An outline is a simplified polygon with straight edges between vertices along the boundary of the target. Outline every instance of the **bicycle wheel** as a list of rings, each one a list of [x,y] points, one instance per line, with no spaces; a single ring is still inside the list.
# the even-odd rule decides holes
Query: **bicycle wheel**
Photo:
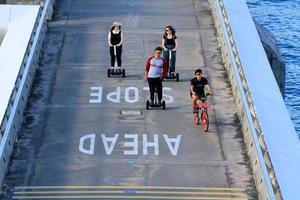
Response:
[[[209,127],[209,119],[207,111],[203,111],[201,114],[201,126],[204,132],[207,132]]]
[[[199,118],[198,113],[194,112],[196,113],[193,113],[194,124],[197,125],[199,124]]]

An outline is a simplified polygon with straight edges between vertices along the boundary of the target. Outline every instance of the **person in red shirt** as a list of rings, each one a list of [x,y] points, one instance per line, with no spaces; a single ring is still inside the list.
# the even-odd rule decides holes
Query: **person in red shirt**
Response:
[[[155,90],[157,91],[158,95],[158,99],[159,105],[161,104],[162,96],[162,78],[166,77],[167,71],[167,66],[166,62],[162,57],[161,59],[162,48],[160,47],[156,47],[154,51],[154,56],[152,56],[147,60],[145,72],[145,78],[144,76],[145,81],[148,81],[150,93],[150,98],[151,102],[150,105],[154,105],[154,94]]]

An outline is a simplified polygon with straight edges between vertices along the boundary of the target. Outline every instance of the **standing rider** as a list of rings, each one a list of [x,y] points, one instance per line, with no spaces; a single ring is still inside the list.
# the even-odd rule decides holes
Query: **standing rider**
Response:
[[[158,95],[158,104],[161,105],[162,95],[162,77],[163,79],[166,75],[167,71],[167,66],[166,61],[162,58],[161,57],[162,48],[160,47],[156,47],[154,51],[154,56],[152,56],[147,60],[145,72],[144,81],[148,81],[150,93],[151,106],[155,105],[154,104],[154,92],[157,91]]]
[[[198,108],[197,104],[197,100],[200,99],[204,101],[206,99],[205,90],[205,88],[208,92],[208,94],[212,95],[212,91],[210,86],[209,83],[205,77],[202,77],[202,70],[200,69],[196,69],[194,75],[195,73],[195,77],[194,78],[190,80],[190,94],[192,98],[193,112],[197,112]]]
[[[174,78],[175,67],[176,59],[176,52],[178,45],[177,40],[177,36],[174,34],[176,33],[175,29],[171,26],[170,25],[165,27],[165,30],[162,41],[163,53],[163,57],[167,62],[168,67],[167,67],[170,71],[171,77],[169,78]],[[169,50],[171,50],[171,61],[170,65],[172,66],[169,66],[169,61],[168,63],[169,57]]]
[[[118,68],[118,72],[121,73],[121,67],[122,63],[121,58],[122,50],[123,34],[121,30],[121,23],[117,22],[114,22],[111,27],[111,29],[109,33],[108,34],[108,43],[110,47],[111,65],[112,72],[114,72],[115,61],[114,46],[115,44],[116,48],[116,53]]]

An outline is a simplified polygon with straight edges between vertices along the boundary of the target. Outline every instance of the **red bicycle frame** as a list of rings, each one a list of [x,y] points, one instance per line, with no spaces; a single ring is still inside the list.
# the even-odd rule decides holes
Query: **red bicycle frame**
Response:
[[[197,101],[197,109],[198,110],[194,111],[194,122],[195,124],[199,124],[200,123],[202,128],[204,132],[207,132],[209,127],[209,122],[208,109],[209,109],[213,106],[208,102],[207,102],[206,98],[202,98],[198,100]],[[199,110],[201,111],[200,118],[199,117]]]

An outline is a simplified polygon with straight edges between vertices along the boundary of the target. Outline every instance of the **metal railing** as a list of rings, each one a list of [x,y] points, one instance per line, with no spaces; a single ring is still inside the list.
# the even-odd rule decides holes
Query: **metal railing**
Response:
[[[231,82],[233,92],[234,100],[237,106],[237,113],[240,119],[242,125],[244,140],[249,158],[250,156],[251,165],[260,200],[268,200],[283,199],[280,190],[278,182],[277,182],[267,148],[264,141],[264,137],[260,126],[258,117],[256,115],[255,106],[252,100],[251,95],[240,59],[233,35],[231,29],[230,22],[224,5],[223,0],[209,0],[215,24],[218,34],[218,38],[221,49],[223,61]]]
[[[46,34],[47,28],[47,20],[51,19],[50,15],[52,15],[52,8],[54,1],[52,0],[47,0],[43,8],[40,8],[28,45],[17,77],[16,78],[15,86],[11,94],[3,119],[2,119],[0,132],[2,137],[0,147],[0,186],[2,187],[3,182],[8,166],[13,148],[14,143],[17,138],[17,135],[23,119],[23,114],[34,78],[36,70],[38,67],[38,61],[41,48]]]

